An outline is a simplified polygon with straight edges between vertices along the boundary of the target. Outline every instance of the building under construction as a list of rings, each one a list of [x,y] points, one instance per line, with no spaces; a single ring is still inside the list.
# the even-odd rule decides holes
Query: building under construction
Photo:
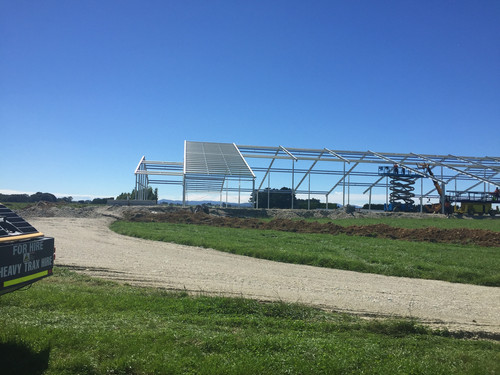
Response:
[[[290,194],[303,196],[307,199],[318,197],[328,203],[333,193],[337,199],[341,196],[342,205],[349,205],[353,191],[361,192],[370,206],[381,201],[372,202],[372,196],[384,196],[385,209],[392,211],[410,211],[415,209],[446,213],[453,206],[467,207],[463,213],[480,213],[480,204],[484,213],[488,213],[499,202],[500,172],[500,157],[484,156],[433,155],[413,153],[389,153],[373,151],[350,151],[325,148],[319,149],[307,149],[282,146],[255,146],[220,143],[184,141],[184,161],[173,162],[149,160],[143,155],[135,171],[136,189],[136,199],[143,200],[150,185],[162,184],[179,186],[182,190],[182,200],[184,205],[188,203],[190,194],[202,192],[218,193],[221,203],[232,197],[232,203],[246,203],[252,193],[258,197],[260,192],[270,192],[275,181],[286,181]],[[258,208],[267,208],[268,202],[257,199],[254,205]],[[292,199],[290,208],[294,208]]]

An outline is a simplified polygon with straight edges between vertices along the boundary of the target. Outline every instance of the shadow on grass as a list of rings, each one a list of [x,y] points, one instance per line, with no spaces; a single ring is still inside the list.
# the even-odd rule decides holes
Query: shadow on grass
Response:
[[[33,351],[25,345],[13,342],[9,342],[5,343],[0,343],[0,361],[3,375],[26,375],[36,375],[43,374],[48,367],[50,348],[44,349],[38,353]]]

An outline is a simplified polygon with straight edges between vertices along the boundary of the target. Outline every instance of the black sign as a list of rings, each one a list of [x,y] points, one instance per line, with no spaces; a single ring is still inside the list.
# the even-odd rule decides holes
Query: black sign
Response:
[[[4,243],[0,244],[0,289],[16,287],[16,286],[28,284],[51,274],[54,260],[54,239],[49,237],[38,237],[28,240]]]

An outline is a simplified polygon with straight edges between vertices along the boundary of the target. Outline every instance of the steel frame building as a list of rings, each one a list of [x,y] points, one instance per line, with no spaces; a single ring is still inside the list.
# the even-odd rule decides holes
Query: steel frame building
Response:
[[[183,162],[148,161],[143,155],[135,171],[136,183],[136,199],[145,199],[146,191],[151,184],[170,184],[182,186],[184,205],[188,192],[199,191],[218,192],[222,203],[224,193],[238,193],[238,204],[242,193],[270,190],[270,178],[273,173],[287,174],[291,179],[291,194],[324,196],[328,207],[329,196],[336,190],[342,189],[342,205],[349,204],[350,192],[352,188],[364,189],[363,194],[368,194],[368,203],[372,203],[372,192],[376,189],[384,189],[388,197],[388,177],[378,173],[377,167],[398,165],[420,178],[420,193],[416,192],[415,197],[422,206],[423,199],[440,198],[436,191],[434,182],[438,183],[444,192],[450,190],[471,191],[476,188],[482,188],[485,192],[500,186],[500,157],[484,156],[433,155],[413,153],[388,153],[372,151],[357,151],[335,150],[327,148],[319,149],[309,149],[278,146],[271,147],[204,142],[185,141]],[[330,182],[321,186],[311,187],[311,176],[326,176]],[[422,164],[428,165],[432,174],[421,168]],[[290,163],[289,167],[278,166],[279,162]],[[266,207],[266,202],[257,202],[257,207]],[[430,181],[433,187],[424,190]]]

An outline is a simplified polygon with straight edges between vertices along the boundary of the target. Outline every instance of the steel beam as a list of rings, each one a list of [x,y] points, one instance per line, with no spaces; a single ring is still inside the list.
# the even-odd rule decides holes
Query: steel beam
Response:
[[[360,162],[356,162],[349,170],[347,173],[344,173],[343,177],[329,190],[327,194],[329,195],[350,173],[359,163]]]
[[[287,154],[293,159],[295,160],[293,161],[297,161],[298,160],[297,157],[296,157],[285,148],[284,147],[280,145],[279,148],[285,152]]]
[[[475,165],[479,168],[484,169],[490,169],[494,171],[500,171],[500,167],[489,166],[487,165],[477,163],[467,159],[466,158],[453,155],[448,155],[459,160],[462,160],[468,163]]]
[[[195,168],[205,165],[207,173],[195,175],[193,171],[186,171],[191,167],[186,165],[186,153],[191,151],[187,140],[184,145],[184,162],[147,161],[143,155],[135,171],[136,191],[140,194],[145,193],[150,183],[181,183],[177,180],[182,176],[183,196],[192,189],[200,190],[213,188],[213,181],[207,180],[209,176],[225,178],[225,180],[234,180],[242,169],[248,174],[248,182],[252,179],[253,191],[257,184],[256,173],[264,175],[257,191],[261,190],[271,173],[286,173],[292,176],[292,192],[297,194],[302,193],[325,192],[320,186],[316,187],[311,185],[307,190],[300,190],[306,179],[313,180],[312,175],[339,176],[340,180],[327,192],[326,199],[343,182],[346,194],[352,187],[363,187],[365,194],[381,186],[384,177],[372,172],[371,164],[383,165],[396,164],[415,174],[442,184],[455,180],[460,185],[481,182],[500,187],[500,180],[497,176],[500,171],[500,157],[479,157],[448,155],[433,155],[409,153],[403,154],[366,151],[332,150],[327,148],[319,149],[307,149],[278,146],[273,147],[251,146],[238,146],[234,144],[216,144],[204,142],[199,147],[201,151],[205,150],[206,157],[210,158],[213,152],[218,153],[219,156],[215,164],[203,162],[203,153],[193,160]],[[446,176],[433,177],[417,167],[421,163],[428,163],[431,168],[438,166],[448,168]],[[247,157],[271,159],[267,166],[251,169]],[[343,162],[343,169],[338,165],[318,169],[317,165],[318,161]],[[282,160],[292,160],[292,167],[273,168],[277,159]],[[311,161],[307,168],[296,168],[295,161]],[[228,164],[233,165],[233,157],[239,160],[238,168],[228,172]],[[295,174],[300,175],[300,180],[295,187]],[[434,190],[424,195],[421,188],[421,198],[431,194]],[[247,191],[246,187],[238,187],[238,191]],[[226,186],[226,191],[233,191],[231,187]],[[348,172],[346,168],[346,163],[350,164]],[[217,191],[222,187],[217,184]],[[457,173],[453,176],[448,172]]]
[[[370,195],[371,193],[371,189],[376,186],[376,184],[382,180],[385,176],[381,176],[378,180],[367,188],[363,193],[364,194],[370,190]],[[407,159],[407,158],[406,156],[403,160],[403,161]]]
[[[323,151],[319,156],[313,163],[305,174],[301,180],[297,185],[295,188],[298,189],[307,176],[311,174],[310,173],[313,168],[320,159],[323,154]]]
[[[374,152],[369,150],[368,152],[369,152],[384,160],[391,162],[391,163],[400,165],[413,172],[427,178],[430,178],[441,183],[445,182],[441,180],[420,171],[412,168],[407,165],[397,161],[384,156],[384,155]],[[411,154],[417,156],[419,155],[413,154]]]
[[[238,153],[246,165],[248,169],[251,173],[252,174],[254,179],[256,178],[256,177],[252,169],[249,165],[246,160],[241,153],[239,149],[235,143],[233,143],[233,144],[235,148],[238,152]]]
[[[454,167],[448,164],[440,163],[442,162],[437,162],[427,158],[424,156],[417,154],[412,153],[412,154],[430,162],[436,165],[454,170],[460,173],[468,176],[474,179],[480,180],[480,181],[492,184],[496,184],[495,183],[491,181],[481,177],[467,172]]]
[[[325,150],[330,154],[340,159],[345,162],[346,162],[350,164],[350,161],[344,158],[335,152],[327,148],[323,149]]]
[[[266,178],[270,172],[271,168],[273,164],[276,159],[277,154],[278,156],[279,150],[280,149],[277,149],[275,155],[275,156],[272,160],[261,182],[257,190],[257,191],[261,191],[260,190]]]

